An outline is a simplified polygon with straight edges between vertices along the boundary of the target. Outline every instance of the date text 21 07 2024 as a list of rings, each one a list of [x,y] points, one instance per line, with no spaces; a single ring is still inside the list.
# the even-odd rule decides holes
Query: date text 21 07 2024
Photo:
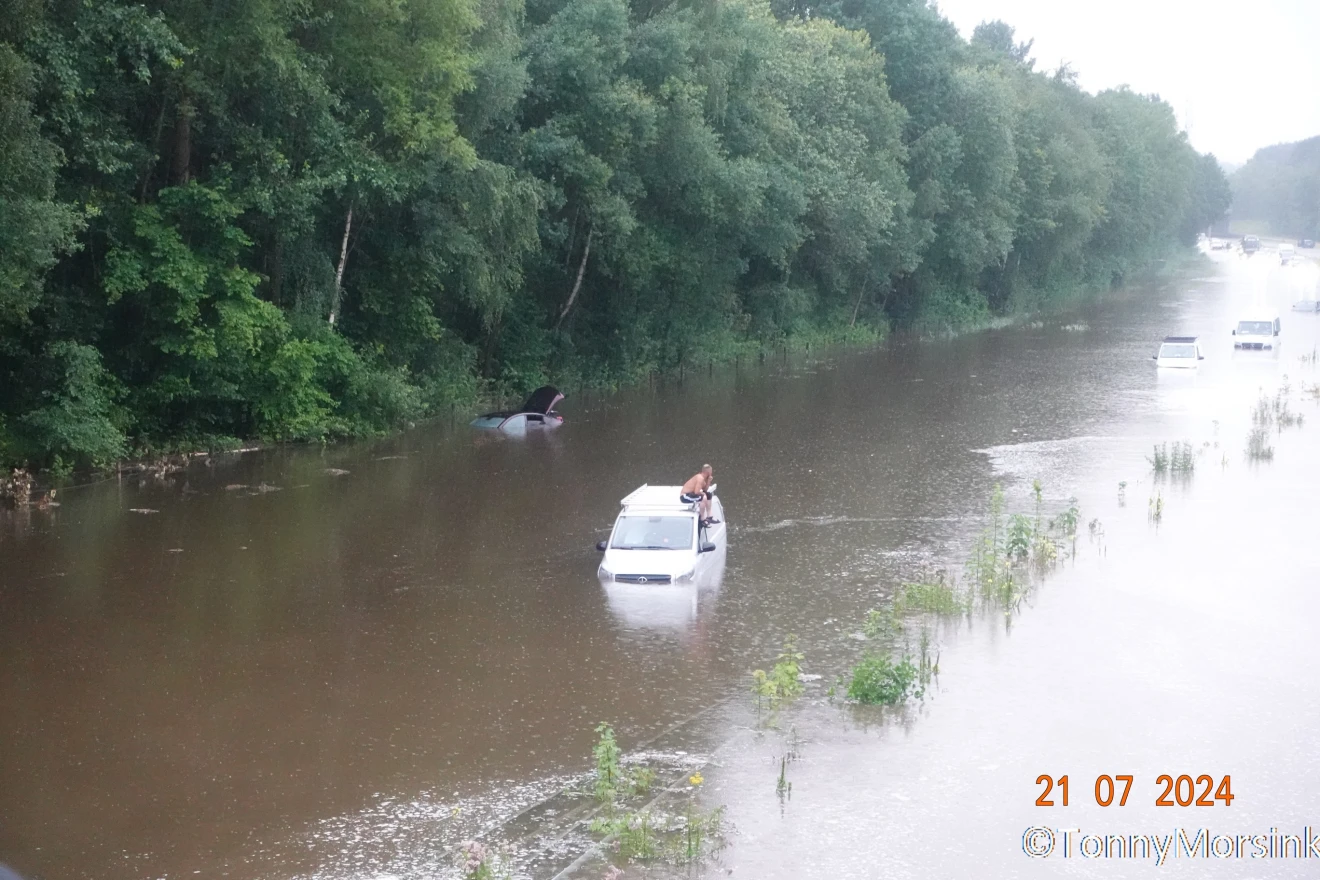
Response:
[[[1204,773],[1195,777],[1186,774],[1175,776],[1163,774],[1156,778],[1155,806],[1190,806],[1207,807],[1220,805],[1231,806],[1233,798],[1230,775],[1225,775],[1216,783],[1212,776]],[[1103,773],[1094,780],[1094,796],[1096,804],[1103,807],[1127,805],[1135,776],[1128,774],[1108,775]],[[1069,806],[1069,775],[1054,777],[1042,773],[1035,782],[1044,788],[1035,801],[1036,806],[1050,807],[1058,805]]]

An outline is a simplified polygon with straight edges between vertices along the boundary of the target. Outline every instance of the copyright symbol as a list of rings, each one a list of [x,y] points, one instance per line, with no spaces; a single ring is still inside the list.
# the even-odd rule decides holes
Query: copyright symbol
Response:
[[[1044,858],[1050,856],[1055,846],[1055,835],[1050,829],[1042,826],[1032,826],[1025,830],[1022,837],[1022,849],[1027,856],[1034,858]]]

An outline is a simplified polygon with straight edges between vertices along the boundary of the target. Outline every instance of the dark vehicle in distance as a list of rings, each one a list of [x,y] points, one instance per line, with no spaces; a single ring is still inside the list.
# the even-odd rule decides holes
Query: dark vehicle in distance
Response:
[[[1298,240],[1298,248],[1304,248],[1311,249],[1315,247],[1315,239],[1304,238]]]
[[[1244,252],[1250,254],[1258,251],[1261,245],[1260,240],[1257,236],[1251,235],[1246,235],[1242,241],[1242,247]]]

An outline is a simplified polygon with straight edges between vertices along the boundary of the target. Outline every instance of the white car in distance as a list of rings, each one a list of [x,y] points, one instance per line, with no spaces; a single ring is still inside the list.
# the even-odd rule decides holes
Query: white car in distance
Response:
[[[1204,360],[1198,337],[1190,336],[1170,336],[1165,338],[1158,352],[1153,358],[1158,368],[1187,369],[1198,368],[1200,360]]]
[[[1273,349],[1278,346],[1281,327],[1279,316],[1274,313],[1260,313],[1246,316],[1240,320],[1232,332],[1234,339],[1234,347],[1238,349]]]

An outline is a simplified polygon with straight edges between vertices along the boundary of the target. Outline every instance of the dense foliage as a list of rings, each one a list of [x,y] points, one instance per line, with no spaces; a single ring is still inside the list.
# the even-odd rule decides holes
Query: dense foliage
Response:
[[[1084,94],[1067,69],[1041,74],[1007,25],[985,24],[969,43],[922,0],[832,0],[810,9],[788,0],[313,0],[13,0],[0,27],[0,460],[50,465],[105,462],[127,453],[240,438],[301,439],[382,431],[443,408],[556,380],[569,387],[613,384],[793,338],[873,339],[894,323],[930,328],[968,324],[1087,286],[1109,286],[1222,214],[1227,193],[1216,165],[1190,148],[1166,103],[1126,91]]]
[[[1259,150],[1248,163],[1234,173],[1232,180],[1234,224],[1244,230],[1316,239],[1320,236],[1320,136],[1296,143],[1276,145]]]

